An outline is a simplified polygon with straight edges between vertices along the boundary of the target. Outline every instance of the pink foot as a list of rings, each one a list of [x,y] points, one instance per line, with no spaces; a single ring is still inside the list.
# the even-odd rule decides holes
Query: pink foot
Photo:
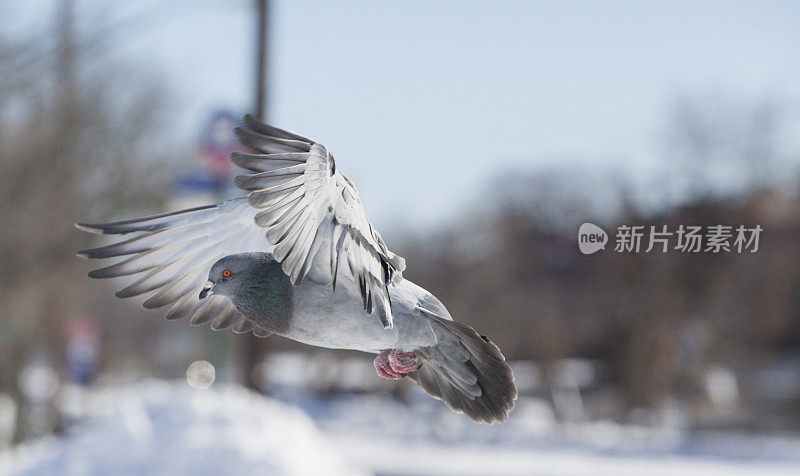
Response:
[[[393,371],[403,374],[413,372],[419,368],[419,363],[418,363],[414,352],[403,352],[392,349],[388,356],[389,364]]]
[[[374,364],[377,374],[383,378],[393,380],[401,379],[405,374],[415,371],[419,366],[416,360],[416,355],[412,352],[403,352],[393,349],[382,351],[374,360]]]
[[[385,379],[394,380],[402,378],[402,375],[396,372],[391,368],[388,357],[391,351],[389,350],[383,350],[374,360],[374,366],[378,375]]]

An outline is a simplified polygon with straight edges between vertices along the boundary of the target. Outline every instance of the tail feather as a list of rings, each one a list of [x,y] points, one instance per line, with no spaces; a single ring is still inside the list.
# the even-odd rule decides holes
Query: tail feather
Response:
[[[512,371],[498,347],[487,338],[479,334],[469,326],[426,313],[433,321],[433,327],[439,341],[438,345],[415,350],[421,361],[420,368],[407,376],[421,385],[428,394],[443,401],[454,411],[465,414],[474,420],[490,423],[507,421],[508,413],[514,408],[517,392]]]

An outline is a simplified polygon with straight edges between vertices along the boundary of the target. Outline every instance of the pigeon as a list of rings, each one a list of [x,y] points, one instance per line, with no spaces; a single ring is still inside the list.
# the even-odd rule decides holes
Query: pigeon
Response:
[[[475,421],[490,423],[506,421],[518,398],[513,374],[498,346],[469,326],[455,321],[441,301],[424,289],[402,277],[406,260],[389,250],[380,234],[368,220],[355,185],[339,169],[333,155],[325,146],[302,136],[266,124],[248,114],[233,132],[249,152],[231,154],[232,162],[247,172],[234,178],[235,185],[248,192],[245,196],[214,204],[159,215],[104,224],[75,224],[78,229],[93,233],[126,236],[113,244],[78,252],[81,257],[122,259],[88,274],[92,278],[128,277],[126,286],[115,293],[120,299],[147,294],[144,308],[167,308],[166,319],[188,318],[191,325],[211,324],[211,328],[266,337],[274,334],[309,345],[335,349],[349,349],[375,354],[374,365],[377,375],[388,380],[409,379],[420,385],[427,393]]]

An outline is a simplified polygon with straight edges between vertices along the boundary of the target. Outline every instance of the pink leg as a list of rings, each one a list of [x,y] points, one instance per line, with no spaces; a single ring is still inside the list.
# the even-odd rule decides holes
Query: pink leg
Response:
[[[402,374],[394,371],[390,365],[389,356],[392,350],[383,350],[374,360],[374,366],[378,375],[384,379],[395,380],[402,378]]]

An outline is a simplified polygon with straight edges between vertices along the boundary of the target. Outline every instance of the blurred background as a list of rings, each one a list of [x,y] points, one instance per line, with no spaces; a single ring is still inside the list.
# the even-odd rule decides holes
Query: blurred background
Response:
[[[800,3],[784,1],[628,2],[425,2],[196,0],[190,1],[0,0],[0,346],[0,472],[16,474],[204,474],[610,474],[673,473],[796,474],[800,467],[800,80]],[[263,339],[163,320],[163,311],[145,311],[138,301],[113,298],[119,284],[86,278],[93,264],[75,257],[75,251],[106,244],[72,227],[77,221],[100,222],[153,214],[237,196],[227,155],[236,148],[231,131],[243,113],[260,111],[270,123],[326,143],[359,189],[368,214],[391,248],[408,259],[407,277],[439,296],[455,317],[494,339],[512,363],[521,396],[506,425],[476,425],[410,385],[378,379],[368,355],[306,347],[278,337]],[[612,235],[619,225],[760,225],[763,229],[757,253],[617,253],[610,247],[589,257],[578,252],[576,231],[583,221],[598,224]]]

